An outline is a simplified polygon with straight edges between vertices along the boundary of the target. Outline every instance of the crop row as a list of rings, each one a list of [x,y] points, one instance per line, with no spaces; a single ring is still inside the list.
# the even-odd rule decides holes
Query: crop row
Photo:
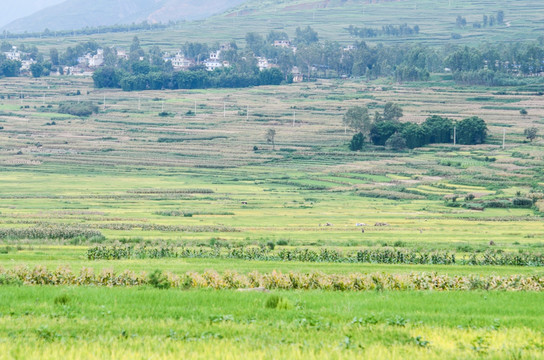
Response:
[[[0,238],[5,239],[5,238],[22,239],[64,239],[83,238],[87,239],[96,238],[104,238],[100,231],[86,228],[84,227],[77,227],[56,225],[54,226],[38,226],[26,228],[0,228]]]
[[[87,258],[91,260],[141,259],[150,258],[210,258],[239,259],[261,261],[289,261],[312,262],[359,263],[398,264],[465,265],[525,266],[544,266],[544,254],[504,252],[490,250],[480,254],[469,254],[461,255],[445,251],[428,252],[409,249],[383,248],[375,249],[364,249],[344,254],[341,250],[325,248],[315,250],[306,248],[282,249],[274,252],[267,247],[241,247],[226,249],[222,249],[218,247],[209,249],[203,248],[179,248],[163,246],[150,248],[145,246],[121,245],[105,246],[100,245],[88,249]]]
[[[211,269],[203,273],[190,272],[180,275],[156,271],[150,274],[144,272],[138,273],[128,270],[117,273],[110,269],[105,269],[97,273],[91,268],[84,267],[77,274],[69,268],[61,266],[55,270],[49,270],[41,265],[31,269],[23,265],[9,270],[0,268],[0,285],[39,285],[122,286],[137,286],[148,285],[160,288],[177,288],[181,289],[202,288],[225,289],[282,289],[286,290],[299,289],[309,290],[314,289],[343,291],[390,290],[434,290],[449,291],[472,290],[531,291],[544,291],[544,275],[525,276],[521,275],[503,276],[487,276],[475,275],[461,276],[439,275],[435,273],[387,274],[381,273],[366,274],[360,273],[345,274],[301,273],[292,272],[286,273],[273,271],[269,273],[252,272],[248,274],[242,274],[232,271],[225,271],[222,275]]]

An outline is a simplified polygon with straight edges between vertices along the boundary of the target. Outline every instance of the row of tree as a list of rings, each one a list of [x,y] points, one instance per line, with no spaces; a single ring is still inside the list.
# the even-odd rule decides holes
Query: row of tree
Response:
[[[387,146],[394,148],[414,148],[433,143],[453,143],[469,145],[485,143],[487,135],[487,127],[484,120],[478,117],[472,117],[457,121],[436,115],[428,118],[423,124],[409,123],[402,123],[398,120],[403,116],[402,108],[398,105],[390,102],[384,105],[383,113],[376,111],[372,117],[368,108],[358,106],[348,109],[343,118],[343,124],[356,132],[350,144],[351,150],[360,150],[365,139],[369,139],[374,145]]]
[[[364,27],[361,28],[350,25],[347,29],[350,35],[355,36],[362,38],[373,38],[381,36],[403,37],[407,36],[418,35],[420,31],[419,25],[415,25],[412,27],[405,23],[401,25],[392,25],[394,24],[385,25],[380,29]]]
[[[278,40],[289,41],[289,36],[285,32],[273,31],[266,36],[250,32],[246,36],[246,46],[240,49],[234,41],[221,51],[220,57],[222,61],[228,61],[238,74],[253,74],[257,65],[256,57],[265,57],[283,73],[284,80],[288,81],[294,65],[310,80],[314,78],[363,77],[370,79],[381,77],[392,77],[401,82],[408,81],[428,81],[431,72],[443,72],[445,68],[452,71],[455,81],[465,84],[480,84],[493,86],[514,85],[526,82],[520,75],[530,76],[544,72],[544,36],[538,42],[503,44],[482,44],[476,47],[450,47],[436,48],[413,44],[388,46],[381,44],[371,46],[363,41],[355,43],[353,47],[347,48],[336,42],[320,41],[317,33],[310,27],[297,29],[293,42],[296,46],[296,50],[286,46],[274,46],[274,41]],[[173,73],[172,63],[163,61],[164,52],[156,45],[145,50],[140,46],[139,39],[135,37],[128,53],[128,60],[118,57],[116,49],[104,47],[104,66],[118,68],[133,76],[152,73]],[[95,54],[100,47],[95,41],[89,41],[67,48],[63,53],[51,47],[48,61],[34,48],[24,49],[29,52],[26,56],[31,57],[46,69],[56,70],[62,66],[72,66],[77,64],[80,57],[87,53]],[[181,49],[186,58],[198,64],[209,57],[210,52],[220,48],[219,43],[212,45],[193,42],[182,44]],[[2,43],[2,50],[10,49],[12,44]],[[48,74],[45,70],[41,75]]]
[[[211,72],[205,70],[201,70],[174,72],[160,72],[132,73],[111,67],[104,67],[97,70],[93,75],[93,79],[95,87],[100,88],[120,88],[126,91],[155,90],[168,89],[185,89],[224,88],[238,88],[263,85],[278,85],[284,81],[284,77],[280,70],[276,68],[268,69],[251,73],[242,73],[238,72],[233,68],[218,68]]]

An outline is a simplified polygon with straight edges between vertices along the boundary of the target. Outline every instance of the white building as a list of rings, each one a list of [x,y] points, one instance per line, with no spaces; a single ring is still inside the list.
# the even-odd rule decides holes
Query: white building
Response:
[[[98,49],[96,55],[90,56],[90,54],[87,55],[89,55],[88,64],[89,67],[97,67],[101,66],[104,62],[104,54],[103,49]]]
[[[207,71],[212,71],[218,68],[219,68],[223,67],[223,63],[217,60],[216,60],[208,59],[210,60],[206,60],[204,63],[205,66]]]
[[[268,69],[270,66],[268,61],[269,60],[263,57],[256,57],[257,61],[257,65],[260,71],[261,70]]]
[[[21,59],[22,53],[19,51],[18,51],[16,46],[13,46],[11,51],[5,52],[4,53],[4,54],[8,60],[16,60],[20,61]]]
[[[273,46],[278,47],[287,48],[291,47],[291,44],[289,40],[275,40]]]

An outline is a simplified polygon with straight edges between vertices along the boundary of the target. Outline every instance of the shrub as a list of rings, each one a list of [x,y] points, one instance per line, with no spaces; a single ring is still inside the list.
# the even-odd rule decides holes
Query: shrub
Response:
[[[150,274],[148,283],[152,286],[158,289],[166,289],[170,288],[171,285],[166,275],[162,273],[162,271],[157,269]]]
[[[70,300],[69,296],[66,294],[61,294],[54,298],[54,304],[57,305],[67,305]]]
[[[98,107],[88,102],[76,103],[78,102],[66,102],[59,104],[58,113],[68,114],[81,117],[88,117],[94,113],[98,112]]]
[[[385,146],[389,149],[397,151],[400,151],[406,149],[407,145],[406,139],[400,134],[399,133],[395,133],[386,141]]]
[[[349,144],[349,149],[352,151],[358,151],[362,149],[364,145],[365,138],[363,134],[359,132],[353,136]]]
[[[293,308],[293,304],[287,299],[283,297],[276,295],[272,295],[266,300],[265,304],[265,308],[283,310],[287,310]]]

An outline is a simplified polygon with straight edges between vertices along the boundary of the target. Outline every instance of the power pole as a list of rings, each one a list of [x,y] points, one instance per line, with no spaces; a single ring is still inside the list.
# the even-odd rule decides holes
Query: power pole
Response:
[[[195,99],[194,106],[194,112],[196,116],[197,107],[197,103]]]
[[[226,103],[224,102],[223,112],[224,118],[225,120],[226,116]]]
[[[249,121],[249,105],[247,105],[246,114],[246,121]]]
[[[456,145],[456,126],[454,126],[454,136],[453,137],[454,145]]]
[[[106,97],[104,94],[103,108],[104,112],[106,109]]]
[[[504,151],[505,147],[505,142],[506,130],[507,129],[503,128],[503,137],[502,148]]]
[[[44,92],[43,97],[42,105],[45,105],[45,94]]]
[[[295,125],[296,119],[296,111],[294,111],[293,114],[293,120],[292,127],[296,126]]]

